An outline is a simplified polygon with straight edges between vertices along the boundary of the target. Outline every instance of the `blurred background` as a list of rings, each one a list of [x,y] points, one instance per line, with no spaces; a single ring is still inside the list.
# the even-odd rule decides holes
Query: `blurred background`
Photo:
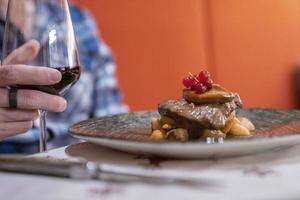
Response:
[[[162,0],[75,0],[77,4],[90,10],[95,17],[101,30],[101,35],[113,50],[118,65],[118,76],[124,95],[125,101],[133,111],[142,110],[156,109],[158,102],[167,99],[180,97],[182,86],[182,78],[190,72],[197,73],[204,69],[209,69],[215,81],[231,91],[239,92],[246,107],[298,108],[295,78],[295,72],[300,62],[300,0]]]

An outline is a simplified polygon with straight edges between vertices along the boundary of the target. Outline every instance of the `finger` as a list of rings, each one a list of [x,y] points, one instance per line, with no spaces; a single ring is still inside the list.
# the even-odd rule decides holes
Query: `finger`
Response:
[[[1,123],[6,122],[17,122],[28,121],[32,121],[38,118],[39,115],[38,110],[14,110],[2,108],[0,108],[0,121]]]
[[[36,57],[38,53],[40,48],[40,44],[35,40],[30,40],[30,41],[26,43],[8,55],[3,61],[3,65],[14,64],[25,64],[31,61]]]
[[[7,137],[14,136],[21,133],[24,133],[31,129],[33,125],[33,122],[31,121],[27,121],[23,122],[14,122],[4,123],[0,123],[0,139],[3,139]]]
[[[22,85],[51,85],[57,83],[61,80],[62,76],[60,72],[58,70],[50,68],[44,67],[31,66],[21,65],[4,65],[0,67],[0,86],[15,85],[17,84]]]
[[[19,109],[25,109],[34,110],[38,109],[53,112],[62,112],[66,109],[67,105],[67,103],[65,99],[59,96],[51,95],[43,92],[32,90],[18,90],[17,97],[17,105]],[[0,89],[0,97],[4,97],[0,99],[0,107],[4,108],[8,108],[9,106],[8,90],[6,89]]]

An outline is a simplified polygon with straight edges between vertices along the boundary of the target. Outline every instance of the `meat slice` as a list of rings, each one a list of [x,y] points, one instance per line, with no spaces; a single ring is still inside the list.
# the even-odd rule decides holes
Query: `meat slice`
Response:
[[[239,105],[238,99],[233,100],[233,101],[221,104],[207,104],[195,105],[197,104],[187,102],[185,99],[180,99],[178,100],[169,100],[159,103],[158,110],[161,116],[172,118],[176,123],[179,127],[187,129],[212,129],[219,130],[223,128],[229,116]]]

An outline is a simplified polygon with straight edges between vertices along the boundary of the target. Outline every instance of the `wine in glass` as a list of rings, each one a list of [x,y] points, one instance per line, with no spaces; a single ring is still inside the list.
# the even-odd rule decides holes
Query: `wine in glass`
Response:
[[[74,84],[79,79],[81,70],[80,65],[78,48],[77,45],[69,7],[67,0],[9,0],[8,4],[2,53],[3,60],[15,50],[30,40],[37,40],[40,44],[40,49],[38,54],[32,62],[27,64],[39,67],[41,66],[54,68],[60,71],[62,75],[62,80],[57,84],[45,86],[27,85],[17,85],[18,88],[25,89],[37,90],[49,93],[55,95],[59,95],[63,96]],[[39,140],[40,152],[46,151],[47,132],[46,131],[46,111],[40,110],[40,136]],[[56,14],[49,16],[46,11],[50,8],[54,10]],[[12,64],[21,64],[19,63],[9,63]]]

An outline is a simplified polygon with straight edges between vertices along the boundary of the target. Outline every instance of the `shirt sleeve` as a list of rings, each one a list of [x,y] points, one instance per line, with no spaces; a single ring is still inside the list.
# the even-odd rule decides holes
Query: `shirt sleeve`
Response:
[[[9,142],[26,143],[31,143],[35,142],[39,140],[39,129],[35,127],[23,134],[17,135],[3,140],[0,142]]]

